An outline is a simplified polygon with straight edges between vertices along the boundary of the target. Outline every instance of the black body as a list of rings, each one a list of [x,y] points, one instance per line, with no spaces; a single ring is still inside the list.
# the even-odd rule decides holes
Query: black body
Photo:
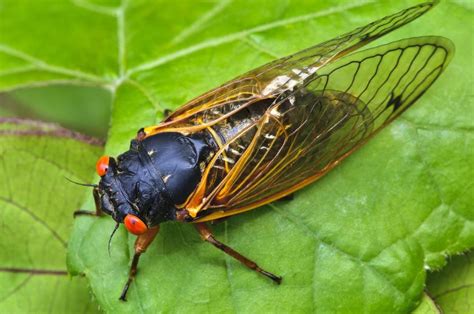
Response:
[[[107,172],[101,179],[99,183],[99,192],[102,210],[111,215],[115,221],[122,223],[127,214],[132,214],[140,218],[149,228],[157,225],[162,222],[175,219],[178,206],[184,203],[188,197],[195,189],[201,178],[201,165],[214,150],[213,140],[204,133],[196,133],[186,137],[180,133],[168,132],[170,133],[160,133],[140,140],[136,139],[132,140],[129,150],[118,156],[117,160],[110,159]]]

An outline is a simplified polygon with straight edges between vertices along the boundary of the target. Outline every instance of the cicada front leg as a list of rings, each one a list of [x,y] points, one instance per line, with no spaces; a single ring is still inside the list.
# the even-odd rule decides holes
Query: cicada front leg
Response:
[[[274,281],[275,283],[280,284],[283,278],[267,271],[259,267],[256,263],[224,244],[217,240],[212,233],[205,223],[196,223],[195,226],[201,237],[205,241],[213,245],[227,254],[231,256],[249,268]]]
[[[83,210],[81,209],[77,210],[73,213],[74,219],[78,216],[84,215],[93,216],[103,216],[104,214],[101,208],[101,205],[99,191],[98,185],[93,188],[93,194],[95,206],[96,210],[94,211]]]
[[[159,231],[159,226],[148,229],[148,231],[138,236],[135,242],[134,249],[134,254],[130,268],[129,273],[128,279],[125,285],[119,298],[119,300],[126,301],[126,296],[129,288],[135,277],[137,272],[137,268],[139,260],[141,254],[145,252],[148,246],[152,243]]]

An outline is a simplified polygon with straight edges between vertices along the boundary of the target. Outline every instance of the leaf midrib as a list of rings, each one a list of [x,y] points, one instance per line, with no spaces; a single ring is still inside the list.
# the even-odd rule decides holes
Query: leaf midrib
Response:
[[[110,16],[115,16],[117,25],[117,55],[118,73],[116,79],[109,79],[90,73],[48,63],[29,54],[6,45],[0,44],[0,51],[8,55],[30,63],[27,65],[22,65],[15,69],[22,68],[22,70],[28,70],[30,66],[37,70],[41,70],[52,73],[70,76],[75,79],[86,81],[111,90],[113,96],[118,88],[123,82],[130,80],[132,75],[158,67],[201,50],[218,46],[238,40],[243,40],[249,35],[288,25],[302,22],[366,6],[374,2],[373,0],[365,0],[357,3],[337,6],[326,10],[318,11],[281,20],[267,23],[254,27],[219,37],[215,37],[148,61],[126,70],[126,56],[127,54],[125,24],[126,24],[126,12],[128,5],[128,0],[122,0],[120,6],[115,8],[111,8],[93,4],[80,0],[73,0],[72,3],[78,7],[97,13]],[[216,6],[224,6],[219,3],[209,11],[204,13],[203,16],[209,15],[213,10],[217,12]],[[189,28],[183,30],[180,34],[185,34],[191,31],[195,24],[192,23]],[[79,83],[72,80],[68,82],[73,86]],[[21,85],[24,87],[33,86],[34,84]]]

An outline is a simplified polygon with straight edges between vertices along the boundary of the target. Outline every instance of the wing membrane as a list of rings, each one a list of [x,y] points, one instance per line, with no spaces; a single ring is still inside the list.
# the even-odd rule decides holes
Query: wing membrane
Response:
[[[245,74],[193,100],[173,113],[163,124],[145,129],[147,135],[169,131],[190,133],[206,129],[215,138],[219,147],[205,169],[200,184],[183,206],[198,221],[209,220],[242,212],[283,197],[319,178],[412,104],[434,82],[448,62],[453,48],[448,40],[438,37],[424,37],[408,39],[356,53],[353,51],[417,18],[429,10],[436,3],[428,2],[409,8],[297,53],[270,63]]]
[[[259,123],[254,126],[256,130],[246,158],[240,158],[222,182],[209,191],[204,207],[210,212],[202,214],[201,221],[235,214],[253,208],[280,198],[312,182],[322,176],[384,126],[399,115],[424,93],[440,74],[449,61],[453,48],[451,42],[441,37],[421,37],[403,40],[349,55],[320,69],[315,76],[305,81],[304,85],[290,93],[282,93],[268,108]]]
[[[367,25],[289,56],[277,60],[253,70],[193,100],[170,115],[164,123],[147,130],[149,134],[153,134],[171,129],[178,130],[196,131],[218,122],[258,101],[280,94],[286,90],[290,90],[303,83],[313,76],[318,69],[331,62],[412,21],[432,8],[435,2],[427,2],[409,8],[392,15],[380,19]]]

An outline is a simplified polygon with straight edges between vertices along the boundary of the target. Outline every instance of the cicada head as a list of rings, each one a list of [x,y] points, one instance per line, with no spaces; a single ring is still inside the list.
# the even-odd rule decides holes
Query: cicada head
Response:
[[[132,143],[132,148],[128,151],[116,158],[105,156],[101,157],[97,163],[97,172],[101,177],[98,187],[99,203],[100,209],[105,213],[111,216],[117,223],[123,223],[129,232],[137,235],[145,233],[148,229],[156,226],[163,221],[174,220],[175,216],[175,208],[168,198],[164,189],[160,189],[158,184],[152,178],[147,167],[140,158],[138,151],[134,150]]]
[[[96,167],[97,172],[101,177],[99,184],[100,207],[103,212],[113,217],[113,219],[120,223],[124,222],[124,217],[128,214],[133,212],[132,205],[128,203],[128,199],[123,192],[123,187],[120,180],[118,180],[119,175],[119,171],[116,159],[108,156],[102,156],[98,161]]]
[[[116,158],[105,156],[101,157],[96,164],[96,170],[101,179],[98,186],[98,196],[96,201],[104,213],[111,215],[119,223],[123,223],[131,233],[140,234],[166,221],[175,220],[179,206],[184,203],[195,189],[201,178],[201,163],[208,159],[211,149],[208,138],[201,134],[186,135],[171,132],[158,134],[145,138],[140,131],[137,138],[131,141],[130,149]]]

